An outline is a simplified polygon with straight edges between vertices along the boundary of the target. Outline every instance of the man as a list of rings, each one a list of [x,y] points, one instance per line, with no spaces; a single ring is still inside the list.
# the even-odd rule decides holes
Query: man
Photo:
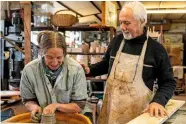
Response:
[[[103,102],[103,106],[98,120],[99,124],[121,124],[126,123],[133,119],[142,113],[143,110],[148,111],[151,116],[160,117],[158,116],[164,117],[166,114],[165,106],[173,94],[176,86],[170,62],[166,51],[163,46],[156,41],[149,37],[145,28],[147,21],[147,15],[146,10],[143,5],[139,2],[130,2],[124,5],[119,15],[120,27],[123,33],[117,36],[112,40],[104,57],[102,61],[90,66],[90,68],[85,68],[87,74],[91,75],[96,76],[108,73],[109,75],[106,85],[104,97]],[[158,86],[157,92],[153,95],[153,85],[157,80]]]

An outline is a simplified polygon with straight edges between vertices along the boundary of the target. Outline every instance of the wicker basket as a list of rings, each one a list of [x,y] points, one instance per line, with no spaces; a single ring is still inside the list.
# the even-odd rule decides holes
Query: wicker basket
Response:
[[[53,15],[52,14],[51,20],[52,24],[56,26],[71,26],[76,23],[78,22],[78,18],[70,14],[56,14],[62,11],[64,10],[60,10],[58,11]]]

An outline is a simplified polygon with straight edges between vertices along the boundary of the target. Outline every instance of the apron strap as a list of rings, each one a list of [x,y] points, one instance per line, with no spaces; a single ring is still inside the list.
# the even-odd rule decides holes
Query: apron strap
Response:
[[[139,63],[137,63],[141,66],[142,66],[143,69],[144,59],[145,55],[147,46],[148,39],[148,35],[147,38],[145,42],[144,43],[141,53],[139,60]]]
[[[109,78],[114,79],[114,74],[116,67],[117,64],[119,60],[119,58],[121,54],[121,52],[123,48],[125,43],[124,39],[123,39],[120,45],[120,47],[116,54],[116,56],[112,66],[111,71],[109,77]]]
[[[123,48],[125,43],[124,39],[123,39],[120,45],[120,47],[118,51],[119,52],[121,52]]]
[[[134,79],[135,81],[136,75],[141,75],[142,78],[143,69],[144,61],[144,59],[145,55],[147,46],[148,38],[148,34],[147,37],[146,41],[145,41],[142,49],[141,54],[139,58],[138,65],[137,63],[136,73]]]
[[[114,75],[117,63],[118,63],[119,59],[120,56],[125,43],[124,39],[123,39],[120,45],[120,47],[118,51],[117,52],[115,59],[113,63],[109,77],[109,78],[114,79]],[[144,43],[141,54],[140,56],[138,65],[139,65],[136,70],[138,74],[139,72],[137,71],[143,69],[144,58],[147,46],[148,37],[148,33],[147,35],[147,38],[145,42]]]

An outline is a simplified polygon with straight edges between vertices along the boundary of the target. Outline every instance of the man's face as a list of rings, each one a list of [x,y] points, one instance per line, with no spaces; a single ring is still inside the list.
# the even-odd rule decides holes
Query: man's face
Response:
[[[45,55],[45,58],[44,56],[46,66],[52,70],[55,70],[59,68],[59,67],[62,63],[64,59],[64,56],[63,49],[59,48],[51,48],[49,49],[48,49]]]
[[[134,18],[132,10],[129,8],[126,7],[122,9],[119,15],[120,27],[123,33],[125,39],[129,40],[141,35],[143,32],[142,28],[140,28],[140,21],[138,21]]]

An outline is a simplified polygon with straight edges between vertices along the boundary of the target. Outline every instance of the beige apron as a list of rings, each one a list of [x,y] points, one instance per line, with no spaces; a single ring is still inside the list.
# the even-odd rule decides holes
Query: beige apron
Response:
[[[143,65],[147,44],[147,40],[146,40],[143,46],[142,51],[140,56],[123,53],[121,52],[124,45],[124,41],[123,40],[118,51],[115,58],[110,75],[107,81],[106,86],[103,102],[103,106],[98,120],[98,124],[124,124],[128,122],[136,117],[141,114],[141,113],[149,104],[152,98],[152,92],[145,84],[142,78]]]

